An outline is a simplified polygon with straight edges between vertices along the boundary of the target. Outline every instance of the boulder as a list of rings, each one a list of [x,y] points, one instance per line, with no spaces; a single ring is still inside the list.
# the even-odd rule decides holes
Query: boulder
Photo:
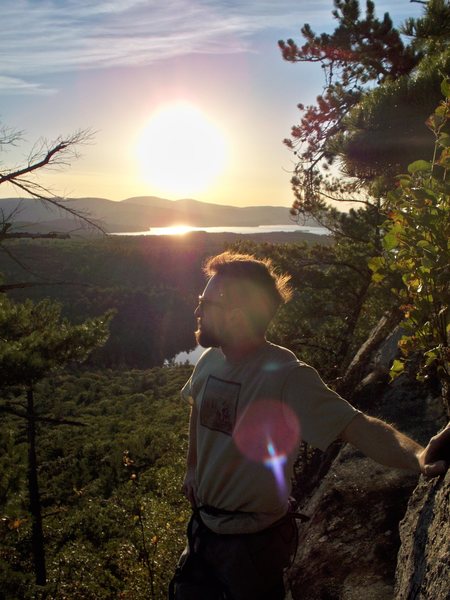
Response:
[[[449,600],[449,521],[448,516],[449,476],[428,482],[420,480],[417,474],[383,467],[347,445],[329,448],[321,461],[313,454],[313,470],[325,473],[311,491],[304,471],[295,486],[298,510],[311,517],[308,522],[299,524],[299,542],[297,554],[287,576],[288,600],[390,600],[397,599]],[[399,334],[398,328],[389,336],[387,329],[393,324],[386,318],[374,331],[342,380],[336,383],[336,389],[365,412],[388,422],[423,445],[447,422],[440,392],[434,385],[417,382],[414,377],[403,374],[389,385],[387,375],[390,361],[395,357],[395,348]],[[307,472],[314,481],[315,475]]]
[[[422,478],[410,498],[406,514],[400,525],[400,533],[401,545],[398,558],[395,587],[395,600],[450,600],[450,469],[444,477],[428,481]]]

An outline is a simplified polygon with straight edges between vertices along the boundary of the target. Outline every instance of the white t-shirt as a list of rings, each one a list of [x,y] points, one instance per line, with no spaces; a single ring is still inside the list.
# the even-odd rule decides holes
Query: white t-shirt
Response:
[[[214,515],[201,513],[206,525],[218,533],[249,533],[263,529],[282,517],[287,510],[294,464],[301,440],[323,450],[335,440],[358,411],[325,384],[314,369],[299,361],[292,352],[266,341],[261,347],[244,360],[235,363],[228,361],[220,349],[210,348],[203,353],[182,392],[182,397],[197,407],[197,462],[196,475],[199,504],[237,513],[230,515]]]

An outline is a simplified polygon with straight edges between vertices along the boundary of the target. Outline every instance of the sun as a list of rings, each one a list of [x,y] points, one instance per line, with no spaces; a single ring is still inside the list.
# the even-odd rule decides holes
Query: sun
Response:
[[[143,178],[156,190],[167,195],[190,196],[207,190],[225,169],[227,157],[227,145],[225,136],[218,126],[201,111],[191,104],[180,102],[162,107],[153,114],[139,136],[137,147],[137,156],[141,166]]]

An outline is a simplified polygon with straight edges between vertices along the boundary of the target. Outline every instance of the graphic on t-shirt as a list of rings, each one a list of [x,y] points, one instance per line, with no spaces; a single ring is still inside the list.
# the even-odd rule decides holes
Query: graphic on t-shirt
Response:
[[[237,408],[241,384],[239,383],[222,380],[213,376],[209,376],[204,392],[201,404],[200,415],[200,419],[201,425],[213,430],[219,431],[228,435],[232,435],[236,419]]]

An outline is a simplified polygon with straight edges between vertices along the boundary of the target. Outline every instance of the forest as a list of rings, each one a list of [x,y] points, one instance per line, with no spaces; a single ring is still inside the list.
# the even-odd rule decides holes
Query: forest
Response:
[[[302,360],[316,367],[332,387],[340,380],[358,349],[383,315],[403,328],[399,357],[392,364],[391,379],[405,375],[440,387],[444,409],[450,414],[448,241],[450,237],[450,188],[447,171],[450,166],[450,7],[447,0],[432,0],[424,5],[422,18],[408,20],[399,32],[386,14],[380,21],[370,0],[363,15],[357,0],[335,0],[333,16],[338,23],[335,33],[316,35],[307,24],[301,29],[302,43],[279,41],[283,59],[293,62],[321,62],[326,76],[325,91],[314,106],[299,105],[300,119],[285,142],[297,160],[292,182],[294,198],[292,219],[314,218],[330,230],[329,238],[292,243],[257,242],[245,236],[228,241],[221,235],[194,233],[181,237],[101,237],[82,239],[18,239],[10,229],[14,215],[4,215],[0,230],[0,443],[3,459],[0,464],[0,599],[163,599],[182,546],[190,507],[180,493],[187,442],[188,409],[178,396],[193,367],[170,362],[178,352],[194,348],[194,307],[205,282],[201,268],[205,258],[226,248],[271,258],[278,271],[291,274],[294,298],[279,311],[268,332],[268,339],[291,348]],[[0,183],[16,184],[42,202],[55,201],[32,183],[32,163],[23,171],[13,168],[0,174]],[[352,210],[339,210],[339,201],[354,201]],[[12,138],[4,136],[1,145],[7,147]],[[308,449],[302,455],[307,463],[311,454]]]

